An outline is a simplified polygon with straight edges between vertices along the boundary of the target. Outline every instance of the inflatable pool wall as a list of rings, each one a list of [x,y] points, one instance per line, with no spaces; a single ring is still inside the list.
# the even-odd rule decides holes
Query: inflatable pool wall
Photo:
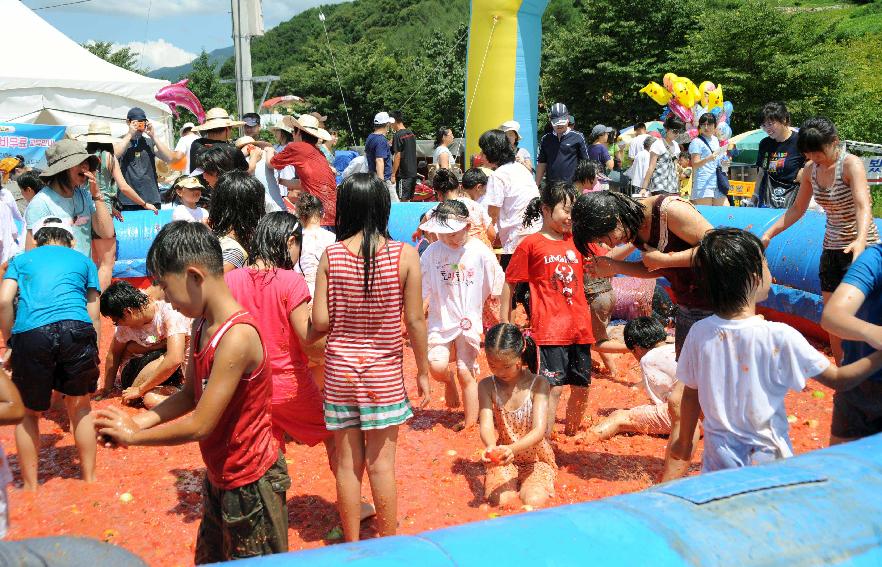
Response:
[[[774,281],[769,299],[763,304],[764,311],[774,318],[790,323],[806,334],[825,340],[826,336],[820,329],[819,324],[823,306],[818,275],[818,267],[822,246],[826,216],[819,213],[807,212],[803,218],[772,241],[767,251],[768,262]],[[145,258],[151,242],[161,227],[171,220],[171,210],[162,210],[158,216],[148,211],[126,212],[124,222],[115,221],[119,247],[114,276],[120,278],[146,277]],[[748,230],[760,236],[784,211],[769,209],[722,207],[697,207],[703,216],[715,227],[729,226]],[[388,229],[394,239],[409,243],[422,214],[432,207],[434,203],[393,203]],[[882,220],[874,219],[878,226],[882,229]],[[639,253],[635,253],[631,260],[639,259]]]
[[[268,567],[296,564],[313,566],[390,567],[418,564],[423,567],[510,565],[576,565],[729,566],[770,565],[797,566],[844,564],[859,566],[882,565],[882,436],[877,436],[765,465],[706,474],[652,487],[643,491],[587,503],[557,507],[407,536],[398,536],[234,562],[238,565]]]

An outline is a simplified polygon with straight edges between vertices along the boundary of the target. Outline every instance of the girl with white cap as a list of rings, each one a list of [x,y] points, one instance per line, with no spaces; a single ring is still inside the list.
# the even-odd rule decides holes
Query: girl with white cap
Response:
[[[519,147],[518,145],[521,138],[519,133],[520,125],[516,120],[511,120],[503,123],[499,128],[505,133],[516,153],[515,161],[521,164],[525,167],[532,173],[534,169],[530,152],[525,148]]]

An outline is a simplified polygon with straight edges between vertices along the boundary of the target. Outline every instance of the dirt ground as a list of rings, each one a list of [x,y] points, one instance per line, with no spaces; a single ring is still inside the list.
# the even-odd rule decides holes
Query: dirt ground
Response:
[[[192,565],[195,538],[200,516],[203,466],[196,443],[173,447],[137,447],[125,450],[99,449],[97,461],[98,482],[90,485],[78,480],[79,471],[76,450],[64,416],[50,411],[41,422],[40,490],[35,494],[21,491],[12,427],[0,427],[0,442],[6,451],[16,482],[9,487],[10,539],[55,535],[72,535],[98,538],[126,548],[154,566]],[[436,383],[431,404],[401,429],[397,463],[400,533],[409,534],[516,513],[530,513],[519,510],[495,510],[482,503],[483,466],[477,460],[481,444],[476,430],[456,433],[452,428],[463,415],[446,411],[440,399],[443,390]],[[559,471],[556,482],[556,495],[549,506],[582,502],[645,489],[660,476],[666,439],[634,434],[583,447],[566,438],[555,445]],[[322,446],[310,447],[288,444],[287,457],[293,487],[287,493],[290,550],[313,548],[338,542],[339,522],[335,507],[335,487]],[[787,395],[788,414],[796,416],[790,432],[797,454],[826,446],[832,410],[832,391],[812,381],[807,391]],[[619,377],[597,374],[591,387],[587,425],[616,409],[647,403],[635,359],[623,354],[618,360]],[[415,393],[413,357],[408,351],[405,361],[407,391]],[[363,538],[375,534],[370,521],[363,523]],[[112,330],[108,322],[104,328],[103,343],[107,344]],[[118,399],[94,403],[94,408],[120,403]],[[556,429],[562,432],[563,401]],[[370,494],[366,481],[362,493]]]

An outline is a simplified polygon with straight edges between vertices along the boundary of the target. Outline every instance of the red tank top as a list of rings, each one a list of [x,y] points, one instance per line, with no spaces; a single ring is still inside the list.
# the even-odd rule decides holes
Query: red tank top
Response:
[[[272,432],[270,407],[272,391],[272,374],[265,345],[263,348],[263,363],[249,375],[243,375],[234,394],[211,434],[199,443],[209,480],[218,488],[228,490],[249,484],[259,479],[276,460],[278,451]],[[239,311],[227,319],[214,334],[203,350],[198,352],[204,320],[198,322],[193,343],[194,353],[194,378],[195,398],[198,403],[208,382],[212,367],[215,351],[224,334],[235,324],[246,324],[258,329],[255,319],[247,311]]]

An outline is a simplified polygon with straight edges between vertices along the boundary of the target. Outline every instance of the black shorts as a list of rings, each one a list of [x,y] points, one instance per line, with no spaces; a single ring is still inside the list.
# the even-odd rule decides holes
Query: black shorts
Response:
[[[548,345],[539,345],[540,358],[539,365],[539,374],[547,379],[551,387],[568,385],[582,387],[588,387],[591,382],[591,372],[592,364],[589,344],[577,344],[564,346]]]
[[[837,392],[834,396],[831,429],[831,434],[836,437],[849,439],[866,437],[877,433],[882,432],[882,383],[873,381],[866,381],[849,390]]]
[[[396,188],[400,200],[405,201],[409,201],[413,199],[414,194],[417,181],[417,177],[411,177],[409,178],[399,178],[396,182]]]
[[[841,250],[824,249],[821,255],[819,265],[819,275],[821,288],[822,292],[834,292],[842,281],[852,262],[853,253],[846,253]]]
[[[33,411],[45,411],[49,409],[53,389],[70,396],[81,396],[96,392],[99,372],[99,359],[96,333],[92,324],[73,320],[64,320],[12,335],[11,340],[12,354],[11,358],[13,381],[19,390],[25,407]]]
[[[140,372],[150,363],[167,353],[165,349],[159,349],[147,353],[143,355],[131,358],[123,367],[120,373],[121,388],[124,389],[131,387]],[[170,377],[160,385],[164,386],[168,385],[180,388],[183,382],[181,367],[178,367]]]

